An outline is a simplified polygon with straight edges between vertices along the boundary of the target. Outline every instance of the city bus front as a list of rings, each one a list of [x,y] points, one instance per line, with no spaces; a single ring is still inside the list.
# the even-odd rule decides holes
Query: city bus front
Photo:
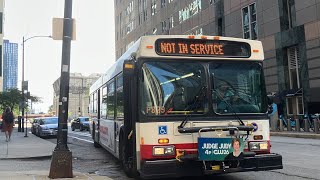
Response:
[[[141,71],[139,71],[139,120],[136,124],[136,144],[137,168],[143,178],[158,177],[173,177],[246,171],[256,171],[276,169],[282,169],[282,156],[271,152],[269,125],[267,113],[268,108],[266,91],[263,74],[262,61],[212,59],[197,57],[199,58],[142,58],[138,61]]]

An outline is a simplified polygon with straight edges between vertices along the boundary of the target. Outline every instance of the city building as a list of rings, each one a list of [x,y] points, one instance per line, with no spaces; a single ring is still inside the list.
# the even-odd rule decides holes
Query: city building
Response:
[[[4,13],[3,14],[4,10],[4,0],[0,0],[0,92],[3,91],[3,35],[4,37],[3,32],[3,21],[4,17],[3,19]]]
[[[276,102],[279,104],[284,115],[296,117],[301,117],[306,113],[313,113],[320,112],[320,0],[114,0],[115,12],[115,27],[116,57],[118,58],[142,35],[179,34],[208,35],[234,37],[260,40],[263,44],[265,53],[264,70],[266,80],[267,90],[270,93],[275,93],[280,101]]]
[[[16,43],[10,43],[9,40],[4,40],[3,43],[4,43],[3,46],[3,91],[7,91],[8,89],[19,88],[17,87],[18,75],[18,44]]]
[[[84,76],[80,73],[70,73],[69,90],[69,95],[68,114],[68,118],[71,119],[80,116],[88,116],[89,98],[89,89],[92,84],[102,75],[100,74],[92,74],[88,76]],[[58,115],[59,109],[59,105],[60,83],[60,78],[58,78],[53,84],[54,94],[52,112],[53,115]]]

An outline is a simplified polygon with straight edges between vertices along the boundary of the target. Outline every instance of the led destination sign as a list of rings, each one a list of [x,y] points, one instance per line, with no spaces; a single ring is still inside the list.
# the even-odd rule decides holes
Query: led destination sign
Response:
[[[204,56],[209,57],[207,56],[220,57],[242,57],[246,58],[250,57],[251,53],[251,49],[249,44],[244,42],[227,41],[221,40],[194,39],[158,39],[155,44],[157,54],[161,55],[180,56]]]

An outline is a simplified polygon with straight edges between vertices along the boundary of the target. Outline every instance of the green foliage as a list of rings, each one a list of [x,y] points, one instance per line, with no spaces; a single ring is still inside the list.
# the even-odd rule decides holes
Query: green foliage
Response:
[[[0,92],[0,107],[3,111],[6,107],[10,107],[15,113],[18,109],[19,111],[19,105],[23,103],[21,103],[23,98],[22,93],[20,90],[16,89],[9,89],[9,90],[4,92]],[[28,97],[31,101],[35,103],[40,102],[41,102],[41,99],[39,97],[35,96],[26,97],[26,94],[24,97],[26,103]],[[27,108],[26,106],[25,108]]]

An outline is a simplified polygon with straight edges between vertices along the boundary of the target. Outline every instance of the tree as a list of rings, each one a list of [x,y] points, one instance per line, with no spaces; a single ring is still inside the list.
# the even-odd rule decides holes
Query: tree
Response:
[[[21,105],[22,96],[22,92],[20,90],[16,89],[9,89],[9,90],[4,92],[0,92],[0,107],[3,111],[6,107],[10,107],[14,112],[14,109],[19,109],[19,105]],[[25,96],[25,102],[29,99],[33,102],[38,103],[36,102],[41,102],[41,98],[40,98],[36,96],[31,96],[30,94],[30,97]],[[26,109],[26,106],[25,107]]]

